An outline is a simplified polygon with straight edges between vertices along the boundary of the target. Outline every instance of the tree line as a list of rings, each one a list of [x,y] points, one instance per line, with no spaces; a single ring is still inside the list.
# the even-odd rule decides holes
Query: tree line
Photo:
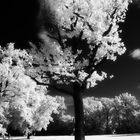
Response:
[[[113,98],[100,98],[88,97],[84,99],[85,111],[85,131],[89,134],[111,134],[118,133],[116,134],[124,133],[122,134],[135,133],[139,133],[140,131],[140,105],[137,100],[136,97],[128,93],[124,93],[117,96],[116,96]]]
[[[102,97],[100,98],[92,97],[87,97],[83,99],[84,107],[84,131],[86,135],[103,134],[122,134],[139,133],[140,131],[140,105],[136,97],[128,93],[123,93],[113,98]],[[66,113],[66,109],[61,109],[61,114],[57,114],[53,116],[55,122],[51,122],[48,128],[47,132],[44,132],[44,135],[73,135],[74,133],[74,116],[67,114]]]

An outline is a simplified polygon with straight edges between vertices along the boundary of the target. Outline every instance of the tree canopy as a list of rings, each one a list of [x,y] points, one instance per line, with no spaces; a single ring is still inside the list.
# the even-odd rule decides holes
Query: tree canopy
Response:
[[[85,118],[86,124],[85,123],[86,129],[85,131],[88,133],[95,134],[93,133],[98,134],[102,133],[103,134],[110,133],[110,134],[114,132],[119,133],[134,133],[139,132],[139,128],[137,124],[138,122],[139,124],[139,119],[138,121],[140,110],[140,106],[136,97],[131,95],[130,93],[123,93],[119,95],[114,97],[115,98],[102,98],[104,97],[99,98],[91,97],[87,97],[83,99],[84,101]],[[130,128],[129,129],[129,130],[126,129]]]
[[[120,35],[121,30],[119,27],[119,23],[124,22],[125,17],[128,6],[131,0],[67,0],[46,0],[41,2],[40,15],[38,19],[39,25],[39,31],[38,36],[40,39],[39,45],[35,45],[31,42],[32,49],[30,49],[30,53],[33,58],[33,69],[28,73],[35,82],[40,85],[45,85],[49,88],[57,89],[58,91],[63,93],[72,95],[74,100],[75,112],[75,140],[84,140],[83,127],[83,117],[84,119],[82,97],[83,91],[96,85],[98,81],[102,81],[107,77],[107,73],[102,70],[99,70],[99,66],[106,60],[111,60],[115,61],[118,55],[122,55],[126,49],[119,35]],[[71,87],[70,90],[64,87],[68,85]]]
[[[0,101],[1,99],[0,117],[4,119],[6,123],[1,119],[1,125],[5,127],[5,130],[8,124],[12,125],[13,128],[18,129],[23,132],[28,128],[32,131],[33,130],[39,130],[44,129],[46,130],[49,123],[53,120],[51,114],[53,113],[57,113],[58,104],[55,98],[48,95],[47,96],[47,91],[46,87],[42,86],[38,86],[35,81],[33,81],[27,74],[26,76],[26,72],[31,65],[31,59],[32,59],[25,50],[22,50],[14,49],[14,44],[10,43],[7,47],[3,48],[0,48],[1,57],[0,62]]]
[[[46,1],[46,5],[49,6],[50,14],[50,25],[48,30],[45,30],[45,24],[42,28],[40,33],[40,37],[44,44],[40,47],[40,51],[34,50],[34,57],[35,63],[38,63],[41,72],[47,80],[47,82],[51,82],[52,80],[57,81],[56,83],[68,84],[70,83],[77,82],[84,86],[88,88],[93,87],[98,83],[95,82],[103,80],[107,76],[104,71],[98,72],[97,68],[100,63],[105,59],[116,60],[117,55],[123,54],[126,50],[122,41],[119,35],[121,31],[119,27],[119,23],[124,21],[125,15],[130,0],[99,0],[98,2],[94,0],[58,0],[56,1]]]

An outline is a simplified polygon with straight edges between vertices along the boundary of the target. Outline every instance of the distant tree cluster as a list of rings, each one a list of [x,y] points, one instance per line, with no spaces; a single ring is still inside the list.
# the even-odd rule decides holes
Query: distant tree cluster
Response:
[[[113,98],[108,98],[104,97],[100,98],[91,97],[87,97],[83,99],[84,105],[84,119],[85,123],[84,124],[84,128],[85,134],[114,134],[127,133],[125,134],[132,133],[139,133],[140,131],[140,105],[137,100],[136,97],[128,93],[124,93],[117,96]],[[67,113],[61,113],[53,115],[55,121],[51,123],[48,128],[49,131],[46,133],[55,135],[64,134],[74,134],[73,129],[74,131],[74,117],[66,114]],[[67,111],[64,108],[62,112],[63,112]],[[51,130],[56,130],[54,131]]]
[[[100,98],[88,97],[84,99],[85,113],[85,127],[86,133],[97,134],[125,133],[135,133],[140,132],[140,106],[135,96],[131,96],[133,95],[127,93],[123,93],[118,96],[115,96],[115,98]]]

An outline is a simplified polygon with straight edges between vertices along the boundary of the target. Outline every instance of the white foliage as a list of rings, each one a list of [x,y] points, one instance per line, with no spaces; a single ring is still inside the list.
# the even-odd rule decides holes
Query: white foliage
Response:
[[[96,83],[103,80],[107,77],[107,74],[104,72],[102,72],[100,76],[97,72],[98,71],[94,71],[94,74],[93,72],[91,76],[88,80],[87,78],[87,88],[93,87],[98,84]]]
[[[0,119],[1,117],[5,118],[5,121],[9,121],[6,123],[12,123],[13,127],[22,131],[25,131],[26,127],[29,126],[33,129],[37,130],[46,129],[47,129],[48,124],[53,120],[51,116],[52,113],[57,113],[58,104],[55,99],[55,98],[48,95],[47,94],[47,90],[45,86],[40,86],[27,75],[26,76],[26,71],[30,68],[32,68],[32,57],[28,55],[28,53],[24,50],[20,50],[14,49],[14,48],[13,44],[8,44],[7,48],[2,49],[1,47],[0,51],[2,54],[0,66],[0,99],[1,103],[3,106],[4,111],[0,109]]]
[[[120,31],[118,23],[124,22],[126,11],[131,0],[69,0],[51,0],[47,1],[52,13],[56,26],[58,29],[59,38],[58,38],[52,34],[51,35],[45,31],[40,33],[44,42],[40,48],[40,52],[35,49],[31,53],[33,56],[33,62],[39,65],[39,68],[35,67],[36,74],[40,75],[46,74],[47,83],[54,79],[57,83],[66,84],[77,81],[81,84],[87,80],[87,88],[95,86],[97,83],[97,81],[102,81],[106,76],[104,72],[100,75],[96,73],[96,65],[100,63],[104,58],[115,61],[118,55],[122,55],[126,50],[122,41],[119,35]],[[49,77],[48,78],[47,74],[52,76]],[[86,78],[91,77],[92,78]]]

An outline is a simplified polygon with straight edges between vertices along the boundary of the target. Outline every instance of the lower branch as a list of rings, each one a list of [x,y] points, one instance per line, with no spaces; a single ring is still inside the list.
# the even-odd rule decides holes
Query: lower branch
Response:
[[[54,84],[44,83],[39,81],[35,78],[33,77],[29,77],[37,83],[37,85],[45,86],[51,89],[57,90],[57,91],[68,95],[72,95],[72,92],[69,92],[69,91],[57,86],[53,85]]]

